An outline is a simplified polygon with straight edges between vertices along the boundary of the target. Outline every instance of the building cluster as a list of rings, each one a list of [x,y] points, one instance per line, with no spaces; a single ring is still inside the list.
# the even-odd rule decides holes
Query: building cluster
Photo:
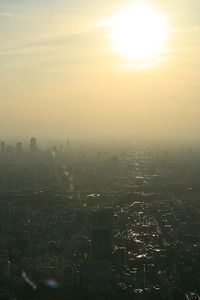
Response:
[[[27,144],[23,145],[22,141],[21,143],[20,141],[13,144],[14,143],[8,143],[8,145],[5,141],[1,141],[0,144],[0,155],[13,154],[25,154],[29,153],[33,155],[35,155],[42,151],[41,150],[37,143],[37,139],[35,137],[31,137],[28,146]],[[65,145],[64,147],[61,143],[58,148],[55,145],[49,148],[48,149],[49,152],[62,152],[65,150],[66,152],[69,148],[69,141],[67,138]]]
[[[24,149],[23,148],[22,142],[17,142],[14,146],[9,144],[7,146],[5,142],[6,141],[2,141],[0,147],[0,153],[5,155],[7,152],[7,154],[14,153],[20,154],[23,153]],[[30,140],[30,151],[32,154],[37,152],[37,142],[35,137],[32,137]]]

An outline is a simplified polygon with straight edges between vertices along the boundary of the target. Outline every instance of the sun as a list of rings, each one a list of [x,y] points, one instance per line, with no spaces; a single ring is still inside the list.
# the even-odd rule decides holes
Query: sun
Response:
[[[109,25],[109,32],[112,44],[112,47],[115,52],[128,59],[140,65],[149,65],[158,60],[166,50],[166,42],[168,39],[168,29],[166,17],[158,11],[154,9],[146,4],[139,3],[129,7],[117,15],[110,18]]]

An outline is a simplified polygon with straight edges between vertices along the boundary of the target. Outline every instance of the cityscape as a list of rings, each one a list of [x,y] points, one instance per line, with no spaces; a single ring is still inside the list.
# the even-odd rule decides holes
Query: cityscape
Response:
[[[1,169],[0,182],[0,227],[1,233],[0,248],[1,280],[0,299],[110,299],[144,299],[194,300],[199,299],[200,289],[200,204],[199,200],[200,190],[199,183],[200,149],[184,147],[168,147],[148,146],[132,144],[125,148],[119,146],[107,151],[104,147],[98,149],[75,149],[68,138],[64,145],[54,145],[42,150],[38,141],[33,136],[25,148],[20,142],[13,146],[1,141],[0,162]]]
[[[0,300],[200,300],[200,98],[200,0],[14,0],[0,0]]]

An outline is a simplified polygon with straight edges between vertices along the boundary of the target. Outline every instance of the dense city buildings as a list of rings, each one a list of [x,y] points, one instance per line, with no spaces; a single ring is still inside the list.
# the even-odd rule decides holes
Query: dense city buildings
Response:
[[[7,142],[1,142],[0,163],[0,269],[0,299],[53,299],[110,300],[114,299],[159,300],[199,300],[200,288],[200,185],[200,153],[198,148],[191,149],[176,147],[131,146],[122,148],[118,147],[97,149],[89,147],[84,149],[53,144],[42,149],[33,137],[29,146],[24,143],[10,144],[10,149],[6,151]]]

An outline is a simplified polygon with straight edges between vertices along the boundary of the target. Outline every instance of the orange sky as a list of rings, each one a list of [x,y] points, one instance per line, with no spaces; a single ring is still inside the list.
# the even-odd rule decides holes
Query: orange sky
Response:
[[[67,135],[77,137],[98,137],[102,138],[115,137],[146,137],[159,138],[164,136],[168,139],[199,137],[200,88],[199,84],[200,74],[200,42],[199,38],[200,30],[200,20],[198,14],[200,10],[200,2],[193,0],[145,1],[150,5],[167,16],[170,30],[170,37],[167,47],[167,51],[163,55],[160,63],[156,64],[150,68],[139,71],[131,67],[133,63],[112,50],[112,46],[107,29],[97,26],[98,22],[118,13],[126,7],[132,5],[135,1],[99,1],[95,0],[69,1],[60,0],[26,1],[1,0],[0,5],[0,131],[1,137],[29,135],[63,138]]]

